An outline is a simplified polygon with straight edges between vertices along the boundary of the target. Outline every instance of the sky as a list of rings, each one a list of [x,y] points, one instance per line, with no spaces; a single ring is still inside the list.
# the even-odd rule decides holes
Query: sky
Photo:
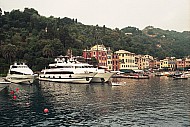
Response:
[[[11,12],[9,11],[20,9],[18,10],[22,11],[26,8],[33,8],[38,11],[41,16],[47,16],[45,17],[53,16],[57,18],[59,17],[62,18],[66,17],[74,19],[86,25],[97,25],[101,26],[105,25],[106,27],[114,29],[117,28],[121,29],[128,26],[136,27],[141,30],[148,26],[152,26],[156,28],[160,28],[166,30],[172,30],[180,32],[185,31],[190,31],[190,0],[0,0],[0,7],[2,11],[6,11]]]

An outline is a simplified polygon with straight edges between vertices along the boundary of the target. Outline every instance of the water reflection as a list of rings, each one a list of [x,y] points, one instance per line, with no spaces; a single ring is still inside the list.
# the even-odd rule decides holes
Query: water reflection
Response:
[[[190,102],[190,80],[174,80],[166,77],[155,77],[153,78],[140,80],[132,79],[113,79],[122,85],[116,86],[112,86],[109,84],[68,84],[40,81],[42,82],[36,82],[32,85],[11,85],[11,86],[6,94],[0,95],[0,125],[7,126],[99,126],[168,126],[190,126],[190,112],[189,106]],[[15,101],[10,93],[11,90],[16,90],[17,87],[20,90],[14,93],[18,97]],[[49,109],[49,113],[45,114],[43,111],[44,107]]]

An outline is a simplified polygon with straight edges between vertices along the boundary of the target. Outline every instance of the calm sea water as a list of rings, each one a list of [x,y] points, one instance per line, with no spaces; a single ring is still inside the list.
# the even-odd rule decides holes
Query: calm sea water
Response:
[[[41,82],[35,81],[33,85],[22,85],[12,84],[7,91],[5,90],[0,92],[0,126],[29,126],[33,127],[40,126],[79,126],[110,127],[158,127],[186,127],[190,126],[190,79],[186,80],[173,80],[172,78],[162,77],[155,77],[148,79],[137,80],[133,79],[117,79],[117,84],[119,81],[121,85],[117,86],[113,86],[106,84],[68,84],[48,82]],[[14,95],[18,98],[14,99],[11,90],[15,90]],[[44,108],[48,108],[49,112],[44,114]]]

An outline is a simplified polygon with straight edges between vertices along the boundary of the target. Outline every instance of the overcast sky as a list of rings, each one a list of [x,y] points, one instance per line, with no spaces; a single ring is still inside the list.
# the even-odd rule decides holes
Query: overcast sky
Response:
[[[22,12],[26,7],[33,8],[38,11],[39,14],[47,17],[51,16],[63,18],[66,17],[73,18],[77,18],[78,21],[86,25],[97,25],[101,26],[105,25],[110,28],[114,29],[115,27],[120,29],[129,26],[137,27],[141,30],[147,26],[153,26],[156,28],[160,28],[166,30],[173,30],[181,32],[184,31],[190,31],[190,0],[0,0],[0,6],[3,11],[10,11],[18,9]]]

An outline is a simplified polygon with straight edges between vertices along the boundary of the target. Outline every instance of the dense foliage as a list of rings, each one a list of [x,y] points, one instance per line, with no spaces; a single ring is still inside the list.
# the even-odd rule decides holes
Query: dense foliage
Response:
[[[121,49],[127,50],[134,53],[139,54],[147,54],[151,55],[155,57],[162,58],[169,56],[181,57],[186,56],[190,54],[190,32],[180,32],[164,30],[156,28],[150,27],[152,26],[147,27],[143,30],[133,27],[127,27],[120,30],[118,28],[114,29],[107,28],[106,26],[99,27],[98,25],[94,26],[85,25],[77,21],[77,19],[63,18],[56,18],[52,16],[48,17],[40,16],[37,11],[31,8],[25,8],[23,12],[19,10],[13,10],[10,12],[4,12],[0,8],[0,69],[0,73],[4,73],[12,62],[17,61],[25,61],[33,70],[38,71],[45,67],[48,63],[52,62],[54,57],[60,55],[65,55],[68,48],[72,49],[73,55],[82,55],[82,50],[87,48],[88,49],[92,46],[96,44],[103,44],[107,47],[110,47],[114,51]]]

